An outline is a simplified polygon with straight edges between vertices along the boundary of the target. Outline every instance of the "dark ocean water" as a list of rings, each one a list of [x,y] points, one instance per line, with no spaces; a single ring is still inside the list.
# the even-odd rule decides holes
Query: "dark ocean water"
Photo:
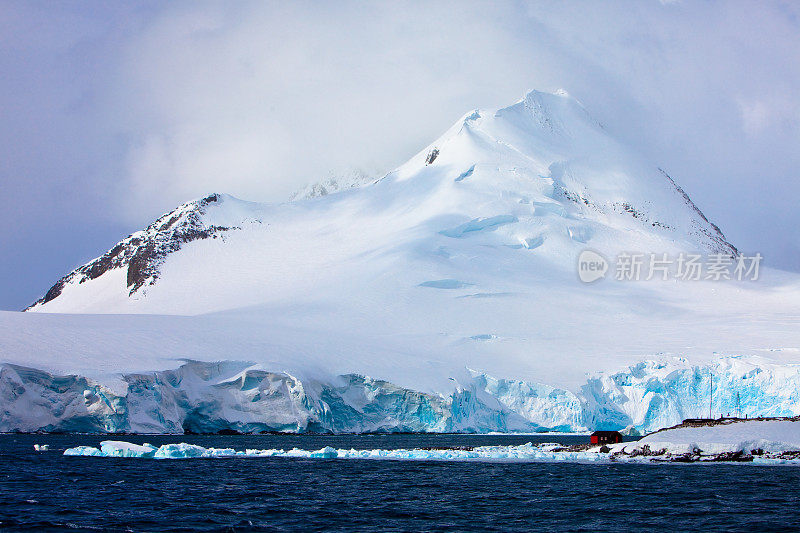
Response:
[[[0,529],[41,531],[49,529],[159,531],[281,531],[336,530],[487,531],[510,530],[576,531],[606,530],[631,531],[735,531],[800,530],[800,467],[760,467],[742,464],[680,465],[622,465],[434,462],[257,458],[163,460],[62,457],[64,448],[79,445],[96,445],[105,438],[92,436],[39,436],[0,435]],[[123,437],[131,443],[192,442],[206,447],[318,449],[325,446],[368,449],[522,444],[526,442],[582,442],[586,437],[528,436],[387,435],[381,436],[219,436]],[[51,452],[34,452],[33,443],[50,444]]]

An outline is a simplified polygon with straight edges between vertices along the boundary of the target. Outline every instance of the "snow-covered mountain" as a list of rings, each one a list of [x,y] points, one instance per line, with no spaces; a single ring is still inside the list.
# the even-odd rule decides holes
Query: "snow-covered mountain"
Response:
[[[339,277],[349,277],[354,267],[378,276],[400,274],[396,289],[405,290],[408,271],[428,271],[432,277],[461,275],[456,284],[473,282],[458,258],[486,247],[506,248],[515,252],[481,250],[489,269],[512,265],[527,268],[535,278],[552,269],[572,271],[578,251],[589,246],[607,251],[630,250],[668,252],[678,250],[735,253],[735,249],[667,174],[613,140],[573,98],[531,91],[523,101],[498,111],[475,111],[466,115],[441,137],[383,180],[335,195],[307,194],[309,198],[276,206],[244,202],[220,193],[183,205],[123,241],[102,256],[60,279],[30,310],[52,312],[134,312],[196,314],[275,300],[275,292],[316,277],[316,282],[337,283]],[[202,285],[203,301],[187,297]],[[421,277],[416,284],[437,281]]]
[[[256,204],[218,193],[183,205],[60,280],[24,313],[0,313],[0,399],[8,415],[0,429],[85,427],[131,431],[311,429],[342,431],[393,430],[457,431],[575,429],[612,426],[651,429],[694,413],[706,394],[696,386],[654,401],[655,389],[631,396],[613,377],[624,367],[644,383],[671,383],[658,365],[675,365],[678,356],[700,370],[722,356],[743,356],[761,369],[776,364],[794,385],[800,344],[795,318],[800,315],[800,278],[768,269],[756,281],[603,281],[590,285],[579,282],[575,266],[579,253],[590,248],[610,258],[622,252],[737,254],[736,249],[666,173],[617,141],[570,96],[534,91],[509,108],[470,111],[441,137],[383,179],[320,194],[311,191],[283,204]],[[771,397],[785,414],[800,414],[800,405],[771,387],[751,405],[768,412]]]

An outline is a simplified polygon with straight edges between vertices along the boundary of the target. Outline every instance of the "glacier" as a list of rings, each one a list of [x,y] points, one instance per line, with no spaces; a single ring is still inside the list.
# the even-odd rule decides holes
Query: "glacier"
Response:
[[[707,366],[690,365],[685,359],[643,361],[617,373],[591,375],[578,394],[544,384],[497,378],[471,370],[449,395],[425,393],[360,375],[343,375],[329,381],[301,380],[288,374],[263,370],[245,362],[208,363],[190,360],[174,370],[124,375],[126,390],[123,395],[81,376],[55,376],[46,372],[7,364],[0,366],[0,432],[162,433],[167,434],[234,432],[245,433],[274,432],[305,433],[430,432],[486,433],[583,432],[598,429],[618,430],[635,435],[649,433],[689,418],[729,415],[756,417],[800,416],[800,365],[778,365],[751,358],[722,358]]]
[[[0,431],[37,431],[158,433],[275,432],[528,432],[615,429],[642,434],[693,417],[734,413],[774,416],[798,414],[800,275],[764,267],[758,281],[599,280],[589,285],[577,279],[577,258],[588,248],[609,259],[619,252],[735,254],[740,253],[666,172],[612,136],[580,103],[567,95],[533,91],[509,107],[469,111],[438,138],[384,177],[330,179],[282,203],[255,203],[217,191],[177,207],[57,281],[23,313],[0,311]]]

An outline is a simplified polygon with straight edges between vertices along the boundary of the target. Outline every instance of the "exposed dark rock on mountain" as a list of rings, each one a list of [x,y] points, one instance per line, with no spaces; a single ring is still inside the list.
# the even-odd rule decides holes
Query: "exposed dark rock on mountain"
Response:
[[[238,228],[204,224],[201,218],[209,205],[220,201],[220,195],[212,194],[202,199],[184,204],[156,220],[144,230],[131,235],[98,258],[74,270],[56,282],[47,292],[45,296],[27,308],[46,303],[58,297],[67,283],[76,280],[80,283],[97,278],[109,271],[118,268],[127,268],[127,286],[131,295],[146,285],[152,284],[159,278],[159,267],[169,254],[178,250],[186,243],[198,240],[221,237],[224,233]]]

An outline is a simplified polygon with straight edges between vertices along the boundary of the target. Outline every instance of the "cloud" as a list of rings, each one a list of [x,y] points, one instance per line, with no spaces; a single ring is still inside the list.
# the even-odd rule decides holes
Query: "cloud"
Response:
[[[121,124],[132,141],[126,163],[125,195],[134,214],[156,190],[172,203],[216,189],[254,199],[278,200],[305,183],[356,167],[381,174],[404,161],[477,103],[507,103],[519,97],[530,83],[517,73],[513,82],[508,75],[519,70],[516,56],[506,54],[513,41],[487,6],[465,12],[456,5],[394,7],[390,4],[352,3],[334,11],[318,4],[251,4],[247,9],[219,4],[212,6],[183,5],[162,14],[128,45],[109,106],[127,103]]]
[[[797,123],[781,118],[781,109],[764,98],[792,100],[800,81],[796,14],[789,5],[718,4],[606,3],[529,4],[443,3],[432,4],[342,3],[335,8],[318,4],[237,3],[233,4],[177,3],[162,9],[126,42],[107,94],[108,115],[119,118],[118,125],[128,142],[120,196],[126,200],[123,212],[135,218],[159,196],[158,209],[217,189],[259,200],[278,200],[305,183],[357,168],[380,174],[401,163],[471,108],[509,104],[530,88],[566,88],[616,133],[674,172],[689,190],[706,191],[709,173],[738,181],[722,159],[729,155],[744,160],[754,136],[768,138],[779,130],[783,138],[798,140]],[[785,140],[774,145],[788,159],[796,157]]]
[[[768,100],[762,98],[754,100],[739,100],[739,106],[743,129],[750,137],[757,137],[769,131],[784,135],[796,133],[800,124],[800,103],[794,99],[790,101],[782,98],[777,100]]]

